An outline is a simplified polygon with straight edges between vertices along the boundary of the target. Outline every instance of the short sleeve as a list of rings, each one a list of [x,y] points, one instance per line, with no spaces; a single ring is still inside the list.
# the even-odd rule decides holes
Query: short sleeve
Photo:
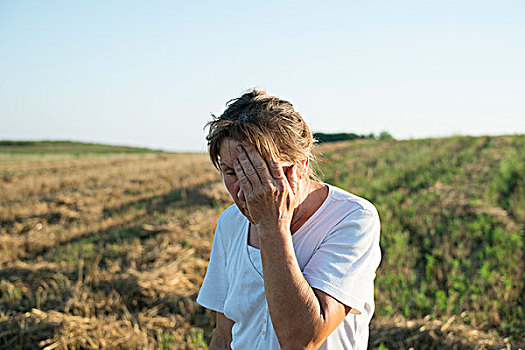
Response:
[[[209,263],[203,282],[196,301],[203,307],[219,312],[224,313],[224,303],[226,299],[228,291],[228,281],[226,271],[226,247],[223,241],[224,239],[220,229],[220,219],[215,232]]]
[[[347,215],[324,239],[305,267],[303,273],[311,287],[321,290],[346,305],[356,310],[360,313],[364,312],[366,302],[373,293],[373,281],[375,277],[375,272],[379,264],[381,257],[379,242],[380,223],[377,211],[373,210],[360,208]]]

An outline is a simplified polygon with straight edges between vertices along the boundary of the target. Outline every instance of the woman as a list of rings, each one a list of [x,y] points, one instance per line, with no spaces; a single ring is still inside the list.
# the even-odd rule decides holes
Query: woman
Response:
[[[373,282],[380,259],[379,236],[380,225],[377,211],[370,202],[332,186],[314,180],[310,166],[313,137],[303,119],[290,103],[257,90],[253,90],[230,102],[223,114],[209,122],[208,146],[211,160],[221,172],[225,185],[234,202],[219,218],[214,238],[209,265],[197,300],[199,304],[217,312],[216,326],[209,349],[367,349],[368,326],[374,310]]]

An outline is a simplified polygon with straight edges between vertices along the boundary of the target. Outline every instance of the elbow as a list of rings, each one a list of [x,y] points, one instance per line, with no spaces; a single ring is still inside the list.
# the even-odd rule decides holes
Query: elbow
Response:
[[[283,342],[279,341],[280,347],[283,350],[301,350],[310,349],[297,342]]]
[[[305,328],[291,333],[285,337],[278,337],[279,344],[281,349],[286,350],[313,350],[317,349],[321,345],[323,341],[319,339],[315,336],[316,332],[305,332]]]
[[[281,349],[286,350],[314,350],[319,348],[320,344],[316,344],[313,342],[302,342],[295,340],[291,339],[293,340],[287,342],[283,342],[279,341]]]
[[[276,333],[279,343],[281,349],[292,350],[317,350],[324,342],[329,333],[326,332],[326,320],[323,313],[319,313],[314,316],[310,315],[306,315],[300,319],[296,319],[297,322],[291,323],[293,322],[286,323],[286,327],[282,327],[277,329],[274,324],[274,329]]]

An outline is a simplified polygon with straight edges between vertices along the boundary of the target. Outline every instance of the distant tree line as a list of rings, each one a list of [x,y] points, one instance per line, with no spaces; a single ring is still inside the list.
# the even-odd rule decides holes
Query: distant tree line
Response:
[[[366,135],[361,135],[353,133],[324,133],[318,132],[314,133],[314,138],[320,143],[328,142],[345,141],[359,139],[365,139],[388,140],[392,140],[394,139],[392,135],[386,131],[383,131],[377,135],[373,133]]]
[[[29,146],[36,145],[37,142],[33,141],[22,141],[4,140],[0,140],[0,146]]]
[[[82,142],[63,140],[44,140],[40,141],[34,140],[29,141],[19,140],[0,140],[0,147],[6,147],[24,151],[31,150],[48,150],[53,149],[54,151],[69,152],[93,152],[98,153],[103,152],[133,152],[131,153],[140,152],[164,152],[162,151],[141,147],[137,147],[118,145],[110,145],[98,143]]]

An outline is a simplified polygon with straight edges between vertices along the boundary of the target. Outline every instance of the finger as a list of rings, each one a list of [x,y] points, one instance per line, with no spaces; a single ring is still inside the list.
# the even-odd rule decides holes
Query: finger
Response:
[[[241,145],[237,146],[238,158],[240,165],[245,175],[252,186],[252,188],[256,186],[262,182],[254,166],[251,162],[244,148]]]
[[[252,189],[252,185],[246,175],[243,169],[240,164],[239,160],[238,159],[234,159],[233,164],[234,166],[234,170],[238,179],[240,185],[244,193],[250,193]]]
[[[253,145],[245,145],[245,152],[253,167],[261,181],[262,182],[269,182],[271,179],[272,175],[271,175],[267,164],[261,155]]]
[[[272,177],[277,180],[282,180],[286,179],[286,175],[283,170],[282,166],[276,161],[272,159],[271,159],[269,160],[268,161],[268,165],[269,171]]]

